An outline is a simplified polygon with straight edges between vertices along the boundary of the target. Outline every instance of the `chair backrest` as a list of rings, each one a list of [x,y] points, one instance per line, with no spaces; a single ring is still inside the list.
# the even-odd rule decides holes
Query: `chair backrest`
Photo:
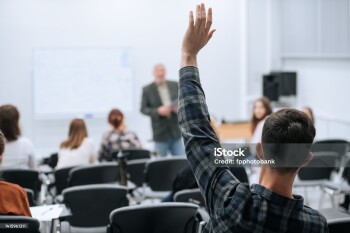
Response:
[[[159,203],[161,204],[143,205],[125,207],[115,210],[110,215],[110,223],[109,230],[113,233],[154,233],[192,233],[196,231],[198,224],[195,217],[198,209],[197,205],[186,203]]]
[[[55,170],[54,173],[55,180],[56,194],[57,195],[61,194],[62,190],[68,187],[68,180],[69,174],[72,169],[76,167],[77,166],[72,166],[74,167],[67,167]]]
[[[72,216],[68,218],[70,225],[77,227],[94,227],[107,226],[109,219],[109,214],[115,209],[128,205],[127,192],[127,188],[116,185],[104,184],[100,185],[89,185],[79,186],[68,188],[63,191],[64,202],[67,207],[71,210]]]
[[[350,226],[350,218],[348,219],[340,219],[338,220],[336,219],[328,221],[328,223],[329,233],[336,233],[349,232]]]
[[[0,215],[0,222],[2,229],[0,229],[0,232],[13,233],[39,233],[39,229],[40,225],[38,220],[30,217],[22,216],[17,216],[9,215],[11,216],[5,215]]]
[[[175,202],[185,202],[192,203],[205,207],[205,201],[199,189],[184,189],[186,190],[182,190],[175,193],[173,198]]]
[[[123,156],[125,156],[128,161],[132,160],[145,159],[150,159],[151,157],[151,153],[149,150],[141,149],[122,149],[124,150],[119,150],[112,152],[112,157],[113,157],[115,161],[118,157],[119,152],[122,152]]]
[[[69,184],[69,187],[82,185],[97,184],[109,183],[118,182],[119,180],[119,168],[118,164],[114,162],[109,162],[111,163],[106,163],[97,165],[93,165],[81,166],[74,168],[70,171],[68,180]]]
[[[313,153],[313,158],[306,166],[301,168],[299,171],[298,175],[301,181],[302,180],[320,180],[325,179],[329,180],[333,171],[336,169],[336,165],[338,158],[338,154],[334,152],[317,152]]]
[[[146,163],[150,160],[148,159],[140,159],[136,160],[128,161],[127,164],[128,179],[136,185],[136,186],[141,187],[145,181],[145,169]]]
[[[41,188],[41,181],[39,177],[39,172],[35,170],[29,169],[4,169],[3,171],[2,178],[6,181],[11,183],[15,183],[23,188],[27,188],[33,190],[36,199]]]
[[[314,152],[334,152],[338,154],[339,158],[343,156],[345,153],[349,151],[349,142],[345,141],[347,140],[337,139],[331,139],[327,140],[322,140],[315,142],[312,146],[311,151]]]
[[[185,166],[189,166],[186,157],[179,157],[167,158],[163,158],[154,160],[150,160],[146,165],[145,174],[146,172],[146,182],[150,188],[154,191],[171,191],[173,182],[177,175],[179,171],[181,171]]]
[[[24,190],[26,191],[28,200],[30,207],[36,206],[34,199],[34,194],[33,190],[25,188]]]
[[[319,212],[326,218],[328,225],[329,229],[329,233],[336,233],[349,232],[350,226],[350,214],[338,210],[334,208],[328,208],[326,209],[319,209]]]

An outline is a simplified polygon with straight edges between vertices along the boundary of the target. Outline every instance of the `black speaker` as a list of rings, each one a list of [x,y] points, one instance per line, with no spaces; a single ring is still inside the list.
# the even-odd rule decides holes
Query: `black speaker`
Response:
[[[275,75],[269,74],[263,76],[263,96],[267,97],[268,98],[272,101],[278,101],[279,97],[279,80],[277,76]]]
[[[281,78],[280,83],[280,95],[283,96],[290,96],[297,95],[297,76],[296,72],[284,72],[280,73]]]
[[[297,73],[295,72],[271,72],[271,73],[263,76],[263,95],[270,99],[272,101],[278,101],[280,96],[289,96],[296,95],[297,93]]]

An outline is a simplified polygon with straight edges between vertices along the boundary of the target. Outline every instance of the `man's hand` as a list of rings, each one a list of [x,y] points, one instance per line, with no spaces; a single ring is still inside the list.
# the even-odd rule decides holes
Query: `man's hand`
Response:
[[[197,5],[196,10],[196,18],[195,22],[192,10],[189,14],[189,25],[184,37],[182,47],[182,54],[181,67],[190,66],[197,66],[196,57],[198,53],[208,42],[211,38],[216,29],[210,30],[212,23],[212,10],[210,7],[207,14],[206,12],[204,4],[200,4],[202,5]]]
[[[171,113],[171,107],[169,106],[163,106],[165,105],[158,107],[157,111],[160,116],[164,116],[165,117],[170,115]]]

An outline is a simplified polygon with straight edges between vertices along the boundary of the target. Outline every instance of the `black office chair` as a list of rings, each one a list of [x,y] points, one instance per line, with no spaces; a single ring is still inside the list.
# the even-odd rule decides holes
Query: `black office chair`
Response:
[[[342,159],[342,158],[349,150],[349,142],[345,140],[339,139],[331,139],[327,140],[323,140],[317,141],[312,145],[311,151],[314,152],[333,152],[337,153],[339,161],[340,163]]]
[[[145,187],[144,193],[144,197],[155,198],[163,198],[167,196],[172,189],[172,185],[179,171],[181,171],[185,166],[189,166],[186,158],[178,156],[177,157],[167,158],[162,158],[154,160],[151,160],[146,164],[145,173],[146,174],[144,187]]]
[[[338,206],[336,205],[337,201],[337,198],[334,198],[338,195],[350,195],[350,158],[348,158],[348,159],[345,163],[345,168],[344,172],[343,177],[344,178],[339,181],[334,180],[332,181],[328,181],[322,184],[321,189],[322,187],[322,194],[325,193],[331,196],[332,200],[332,203],[333,207]]]
[[[336,163],[338,158],[338,154],[334,152],[314,152],[313,154],[313,158],[306,166],[301,168],[299,171],[298,175],[300,180],[307,180],[311,181],[320,180],[329,180],[331,176],[332,172],[336,170]]]
[[[331,179],[332,172],[336,170],[338,157],[337,153],[333,152],[313,152],[313,159],[304,167],[300,168],[298,175],[298,179],[294,183],[294,187],[300,187],[304,188],[305,201],[308,205],[309,200],[306,188],[309,187],[318,187],[322,188],[325,183]],[[322,195],[318,206],[321,206],[322,202]]]
[[[106,163],[95,165],[81,166],[74,168],[70,171],[68,180],[69,186],[69,187],[83,185],[96,184],[111,183],[118,182],[119,180],[119,168],[118,164],[114,162],[109,162],[111,163]]]
[[[60,195],[65,188],[69,187],[68,184],[68,180],[69,174],[72,169],[76,167],[77,166],[72,166],[74,167],[67,167],[55,170],[54,173],[54,178],[55,180],[53,185],[56,189],[56,191],[55,196]]]
[[[108,184],[98,184],[96,185],[87,185],[68,188],[63,191],[64,203],[71,210],[72,215],[66,219],[69,223],[71,227],[89,228],[94,227],[101,227],[102,231],[106,232],[106,227],[108,224],[109,219],[108,218],[111,211],[128,205],[127,193],[127,189],[124,187]]]
[[[6,181],[8,182],[17,184],[23,188],[25,188],[33,190],[34,194],[34,199],[37,200],[39,193],[41,189],[41,185],[42,183],[39,177],[39,172],[35,170],[29,169],[4,169],[3,171],[2,178]]]
[[[329,209],[331,208],[327,209],[321,209],[319,210],[322,215],[326,218],[328,224],[329,232],[330,233],[348,233],[350,228],[350,214],[346,213],[344,213],[335,209]]]
[[[34,199],[34,194],[33,190],[25,188],[24,190],[26,191],[28,200],[30,207],[36,206],[36,203]]]
[[[148,159],[139,159],[135,160],[129,161],[128,160],[127,165],[128,179],[138,187],[142,187],[142,186],[145,181],[145,169],[146,163],[150,160]]]
[[[198,188],[196,189],[187,189],[179,191],[175,193],[173,198],[175,202],[184,202],[196,204],[202,207],[205,207],[205,201],[199,189]]]
[[[40,225],[38,220],[30,217],[22,216],[4,215],[0,215],[0,224],[2,227],[2,229],[0,229],[0,232],[9,233],[40,233],[39,229]]]
[[[338,219],[340,220],[335,219],[335,220],[328,221],[328,223],[329,233],[348,233],[350,228],[350,219]]]
[[[162,204],[142,205],[124,207],[113,211],[110,215],[110,224],[107,232],[112,233],[188,233],[192,233],[196,232],[198,225],[198,221],[196,217],[198,206],[193,204],[185,203],[160,203]]]
[[[133,160],[146,159],[150,159],[151,157],[151,153],[149,150],[141,149],[124,149],[122,150],[117,150],[113,152],[112,151],[112,156],[114,160],[117,160],[118,156],[119,153],[121,152],[124,157],[125,155],[125,157],[128,161]]]

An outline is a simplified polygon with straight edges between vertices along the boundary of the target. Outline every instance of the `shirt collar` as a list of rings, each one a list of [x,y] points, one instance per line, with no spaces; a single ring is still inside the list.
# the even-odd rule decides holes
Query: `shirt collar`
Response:
[[[258,184],[252,184],[250,190],[251,188],[251,192],[259,195],[280,206],[284,206],[293,207],[297,209],[302,209],[304,205],[304,200],[302,196],[297,195],[293,195],[294,199],[291,199],[287,197],[278,194],[269,189],[265,188],[265,187]]]

